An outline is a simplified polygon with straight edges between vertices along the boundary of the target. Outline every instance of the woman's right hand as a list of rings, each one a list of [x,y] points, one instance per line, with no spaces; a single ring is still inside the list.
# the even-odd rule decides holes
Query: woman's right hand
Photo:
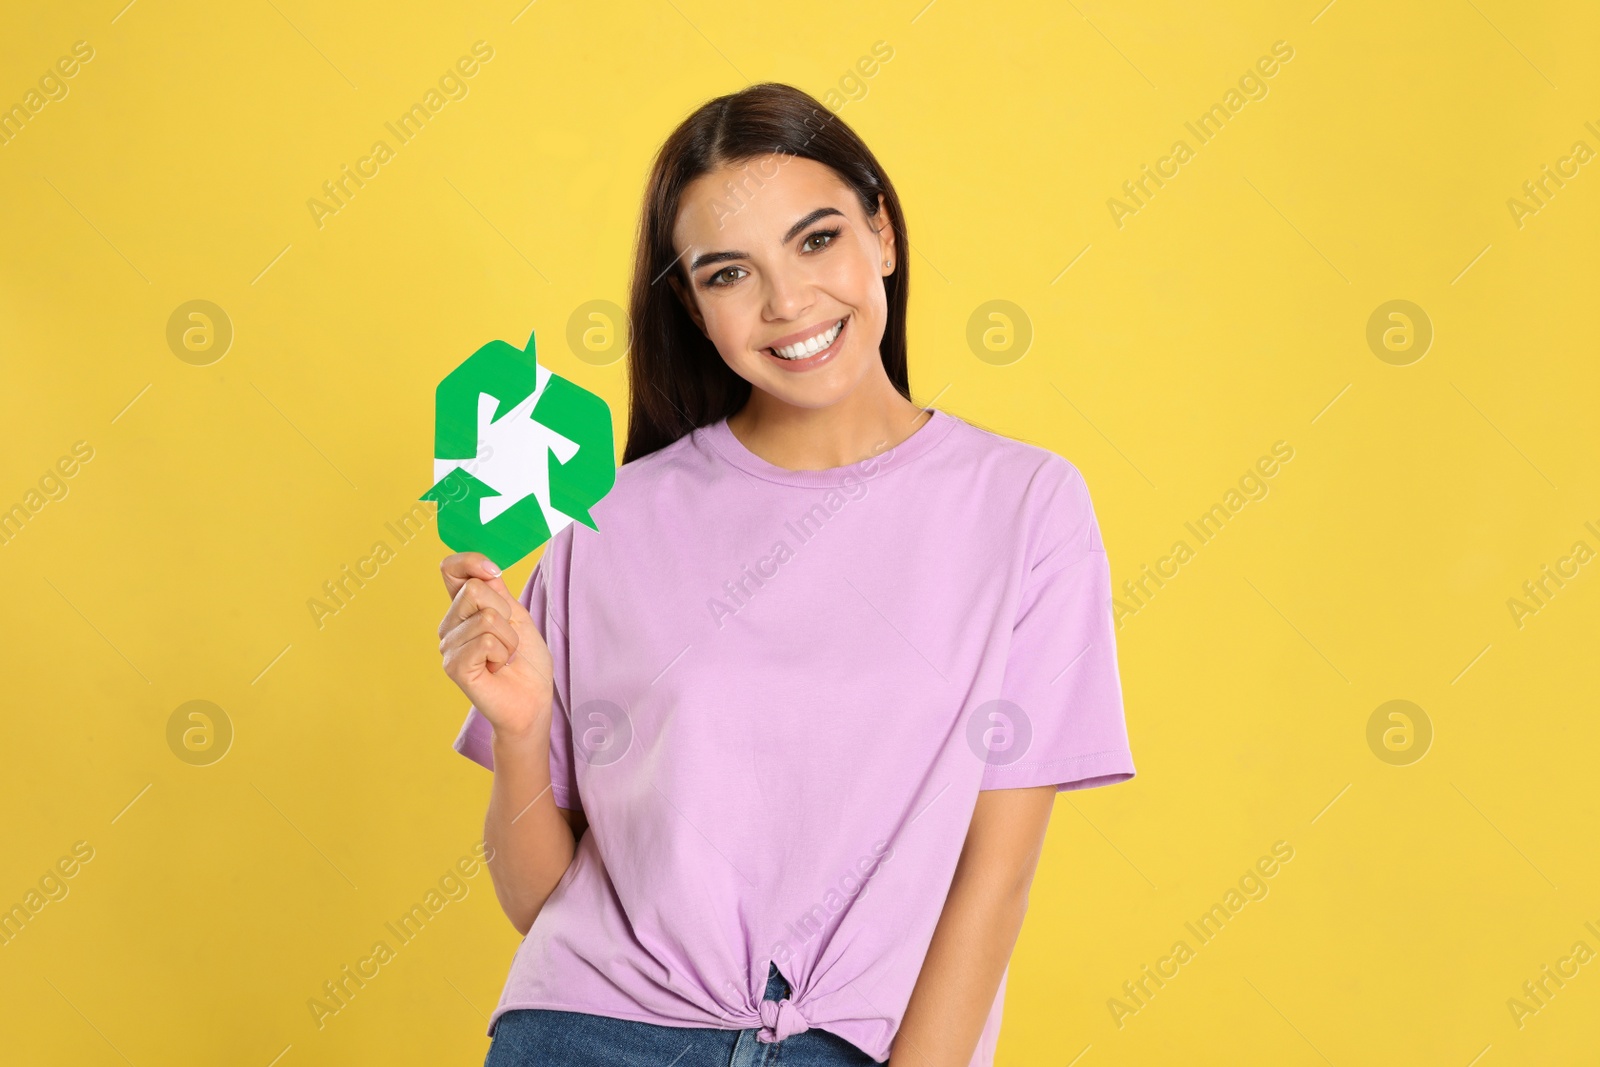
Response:
[[[438,629],[444,670],[490,723],[499,738],[526,738],[541,730],[548,731],[553,695],[553,669],[550,651],[527,610],[509,592],[498,568],[482,553],[468,552],[446,556],[440,568],[452,602]]]

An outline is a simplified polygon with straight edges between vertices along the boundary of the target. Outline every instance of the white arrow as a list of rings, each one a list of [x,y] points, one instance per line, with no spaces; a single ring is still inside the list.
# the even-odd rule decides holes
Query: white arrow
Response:
[[[553,373],[539,365],[535,391],[498,419],[493,418],[500,398],[480,392],[478,398],[477,459],[434,459],[434,484],[454,469],[463,468],[488,486],[496,494],[480,498],[480,522],[486,524],[531,494],[539,501],[552,535],[575,520],[553,508],[550,500],[548,455],[553,452],[561,463],[570,462],[580,445],[530,418],[531,413]]]

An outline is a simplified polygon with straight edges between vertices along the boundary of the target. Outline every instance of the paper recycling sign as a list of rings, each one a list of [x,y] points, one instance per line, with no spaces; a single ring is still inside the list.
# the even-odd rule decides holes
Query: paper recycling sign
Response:
[[[597,529],[589,510],[613,487],[616,472],[611,411],[600,397],[538,365],[533,335],[523,351],[501,340],[486,343],[440,382],[436,392],[434,484],[420,499],[438,502],[438,535],[452,550],[481,552],[503,569],[516,563],[574,520]]]

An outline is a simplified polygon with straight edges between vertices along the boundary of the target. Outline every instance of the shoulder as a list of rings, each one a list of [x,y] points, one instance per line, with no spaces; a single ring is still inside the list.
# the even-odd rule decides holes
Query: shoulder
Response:
[[[979,504],[991,514],[1014,514],[1026,530],[1027,555],[1036,560],[1076,551],[1104,551],[1086,479],[1075,464],[1055,451],[960,418],[951,459],[967,468],[963,473]]]
[[[1076,465],[1056,452],[1023,439],[1012,437],[958,416],[952,416],[957,424],[953,433],[952,459],[974,467],[974,473],[983,475],[983,484],[992,486],[1013,499],[1022,499],[1029,504],[1045,506],[1051,503],[1088,505],[1088,494],[1084,478]]]

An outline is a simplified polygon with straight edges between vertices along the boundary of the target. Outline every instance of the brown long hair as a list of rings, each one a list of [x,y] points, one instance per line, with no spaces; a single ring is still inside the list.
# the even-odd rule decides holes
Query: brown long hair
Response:
[[[895,270],[885,278],[888,316],[879,352],[890,381],[909,401],[906,349],[909,249],[904,219],[895,189],[875,157],[853,130],[813,97],[785,83],[765,82],[705,102],[673,131],[656,155],[644,193],[628,312],[631,323],[628,363],[631,402],[623,464],[660,450],[694,430],[736,413],[748,400],[752,386],[729,368],[708,338],[698,329],[666,279],[672,270],[691,292],[690,279],[674,252],[671,237],[685,188],[700,176],[725,166],[737,166],[769,153],[807,158],[828,166],[854,191],[869,219],[878,213],[880,193],[898,251]]]

